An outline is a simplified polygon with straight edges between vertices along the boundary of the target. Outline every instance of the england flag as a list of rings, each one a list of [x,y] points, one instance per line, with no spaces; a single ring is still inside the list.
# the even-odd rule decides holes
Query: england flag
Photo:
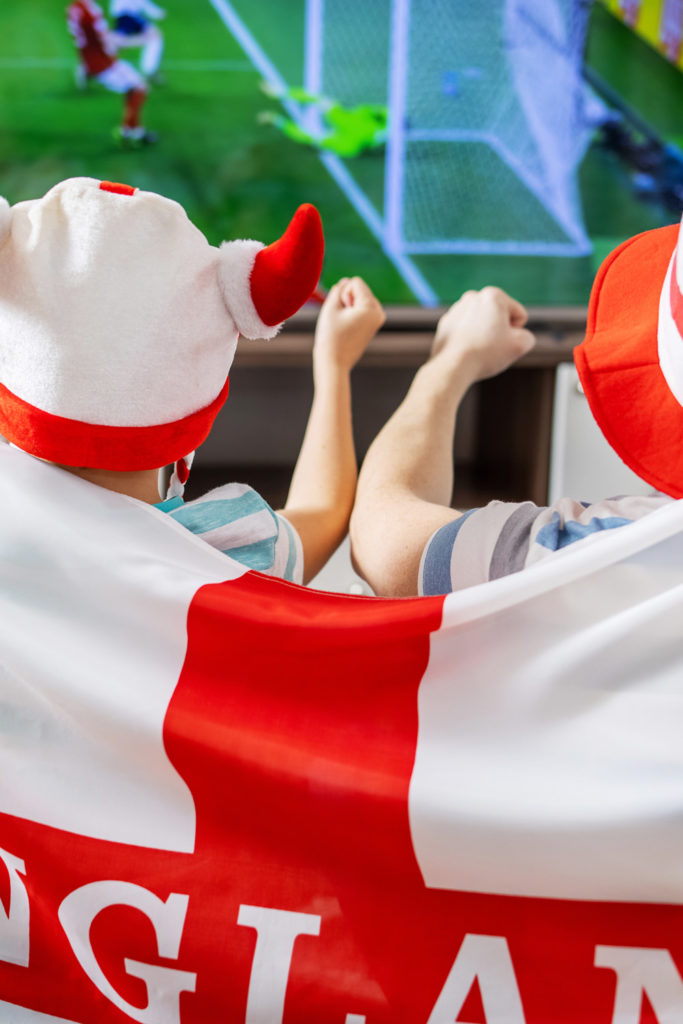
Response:
[[[591,538],[522,573],[442,598],[386,600],[319,593],[245,570],[156,509],[105,490],[3,445],[0,527],[0,1020],[4,1024],[565,1024],[681,1024],[683,1017],[683,502],[676,502],[628,527]]]

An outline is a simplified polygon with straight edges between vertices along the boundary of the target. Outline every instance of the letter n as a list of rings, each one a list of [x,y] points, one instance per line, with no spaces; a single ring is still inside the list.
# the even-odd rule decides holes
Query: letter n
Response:
[[[683,981],[668,949],[609,946],[596,946],[594,963],[596,967],[614,970],[617,976],[616,991],[612,1024],[640,1024],[643,994],[647,995],[659,1024],[680,1024],[683,1020]]]

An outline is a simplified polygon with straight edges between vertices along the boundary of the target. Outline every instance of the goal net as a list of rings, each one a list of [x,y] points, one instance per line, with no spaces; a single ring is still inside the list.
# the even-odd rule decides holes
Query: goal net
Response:
[[[387,250],[412,254],[471,252],[579,255],[592,249],[585,231],[578,188],[578,168],[591,135],[591,98],[580,73],[591,0],[372,0],[308,0],[306,82],[308,89],[347,104],[386,103],[389,109],[389,131],[380,191],[375,182],[373,199],[380,208]],[[358,172],[364,186],[370,175],[359,163]]]

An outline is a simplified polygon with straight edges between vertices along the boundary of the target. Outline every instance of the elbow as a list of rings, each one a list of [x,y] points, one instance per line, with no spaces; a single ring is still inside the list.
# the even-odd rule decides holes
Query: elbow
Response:
[[[404,553],[397,547],[394,538],[377,523],[368,522],[362,515],[354,512],[351,517],[349,532],[352,565],[356,573],[367,582],[377,597],[398,597],[415,596],[417,592],[417,575],[413,580],[405,561]]]

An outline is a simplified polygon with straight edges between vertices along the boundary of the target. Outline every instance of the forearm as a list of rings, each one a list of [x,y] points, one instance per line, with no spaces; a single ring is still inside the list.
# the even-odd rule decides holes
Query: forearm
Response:
[[[450,506],[453,483],[452,447],[457,411],[469,384],[466,378],[457,379],[443,373],[438,360],[434,359],[423,365],[416,375],[404,400],[371,445],[362,468],[357,500],[364,500],[365,495],[382,491],[389,497],[407,493],[426,502]]]
[[[398,596],[416,593],[419,562],[425,543],[434,531],[460,514],[450,508],[453,485],[453,438],[458,407],[472,380],[466,373],[444,372],[441,361],[435,358],[426,363],[417,373],[404,400],[371,445],[361,468],[351,526],[353,557],[358,569],[378,593]]]
[[[307,581],[319,571],[346,534],[355,493],[357,469],[352,427],[350,374],[348,370],[332,366],[316,370],[313,402],[300,452],[291,481],[289,492],[283,513],[299,531],[304,549],[304,576]]]

